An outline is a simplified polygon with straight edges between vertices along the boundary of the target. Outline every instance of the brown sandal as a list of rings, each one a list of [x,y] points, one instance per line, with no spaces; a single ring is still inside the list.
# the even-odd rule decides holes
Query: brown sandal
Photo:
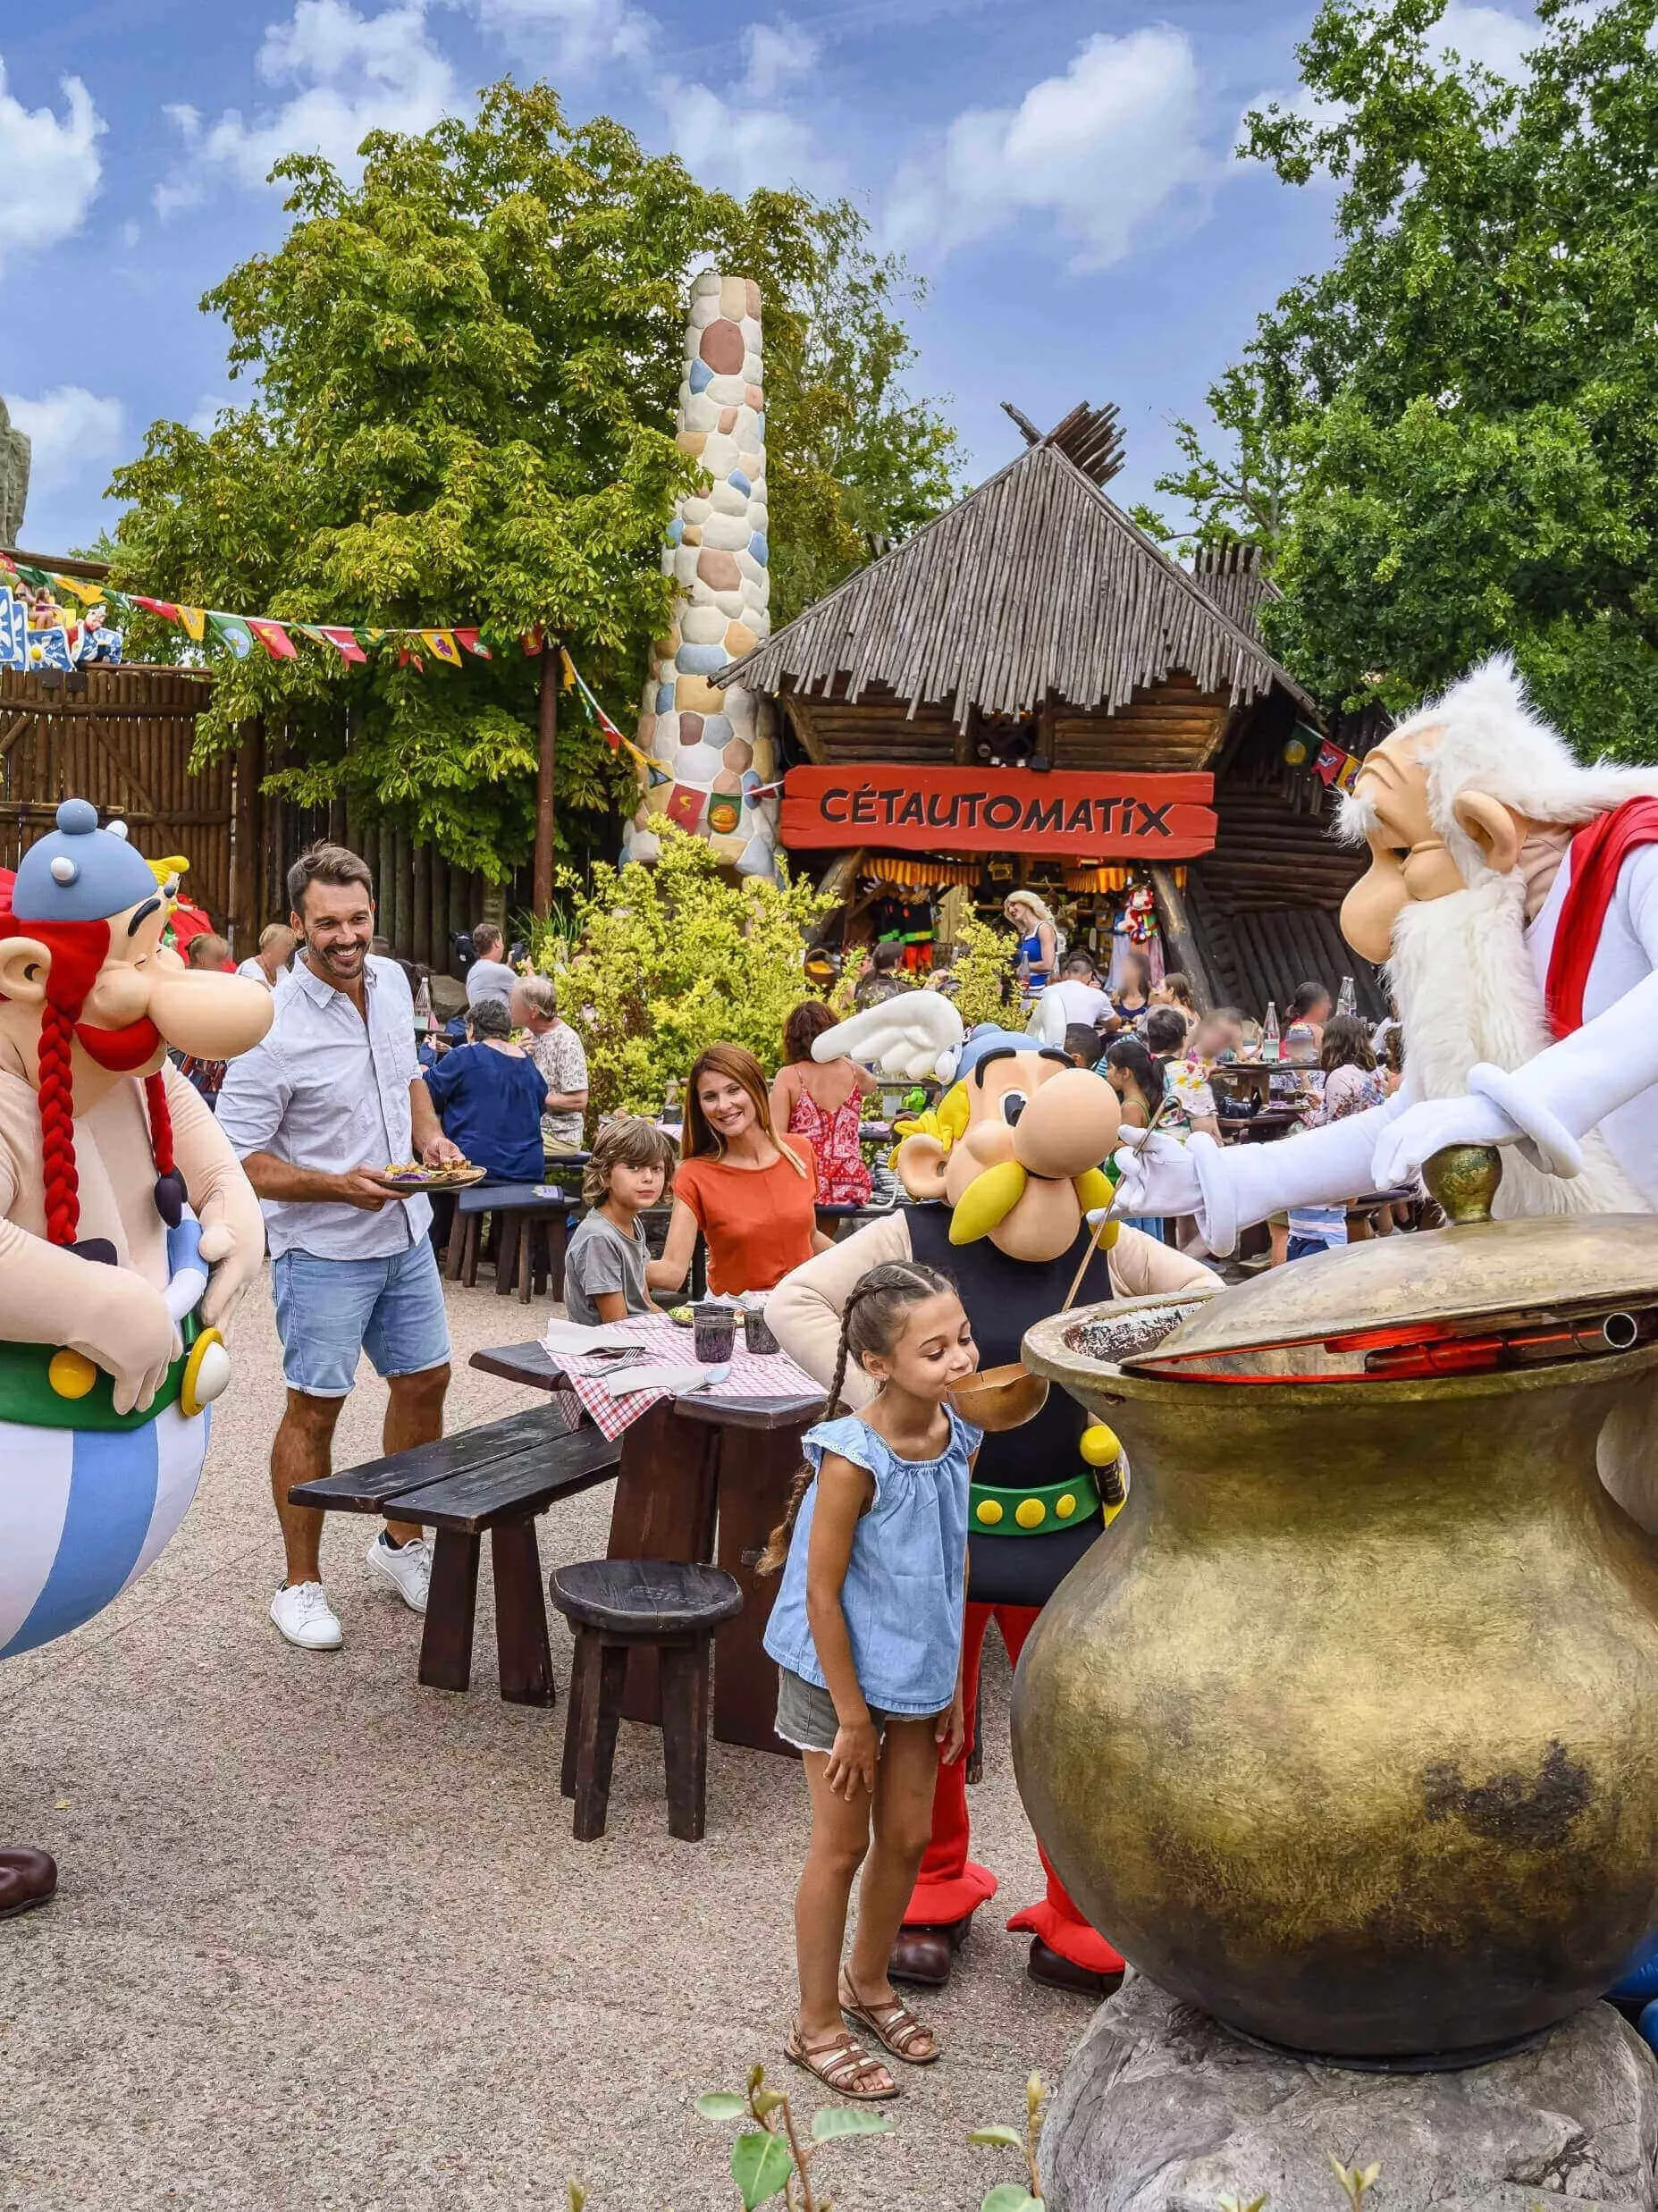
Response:
[[[854,2101],[885,2101],[896,2098],[900,2092],[883,2064],[867,2055],[849,2031],[812,2049],[803,2043],[797,2026],[792,2030],[786,2048],[787,2056],[837,2094]],[[888,2075],[886,2088],[856,2086],[874,2073]]]
[[[925,2065],[937,2062],[943,2049],[934,2031],[919,2018],[903,2000],[895,1996],[889,2002],[873,2006],[857,1998],[845,1968],[840,1976],[839,1998],[841,2011],[847,2021],[867,2030],[888,2053],[908,2065]],[[930,2038],[931,2048],[919,2052],[914,2047],[920,2037]]]

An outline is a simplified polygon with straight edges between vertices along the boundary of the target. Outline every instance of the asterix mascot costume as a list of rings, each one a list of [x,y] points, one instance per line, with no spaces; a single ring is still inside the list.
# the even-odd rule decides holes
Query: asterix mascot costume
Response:
[[[1118,1102],[1107,1083],[1030,1038],[988,1027],[964,1039],[957,1010],[938,993],[912,990],[862,1012],[815,1041],[815,1057],[853,1056],[897,1082],[936,1078],[949,1084],[928,1132],[907,1136],[896,1156],[896,1171],[912,1201],[795,1269],[769,1298],[767,1317],[787,1352],[825,1385],[835,1367],[843,1308],[859,1276],[880,1262],[918,1260],[942,1267],[956,1281],[985,1369],[1017,1361],[1024,1332],[1061,1308],[1091,1240],[1084,1215],[1110,1198],[1100,1165],[1118,1136]],[[964,1668],[966,1739],[973,1741],[982,1640],[993,1618],[1014,1662],[1048,1597],[1099,1535],[1111,1514],[1081,1446],[1087,1417],[1056,1391],[1026,1426],[987,1435],[978,1459],[970,1506],[970,1585]],[[931,1838],[890,1968],[908,1981],[943,1983],[976,1909],[997,1892],[997,1876],[971,1860],[964,1760],[939,1767]],[[1100,1994],[1124,1972],[1121,1955],[1083,1920],[1045,1858],[1047,1895],[1007,1922],[1031,1934],[1030,1971],[1036,1980]],[[1134,1230],[1108,1224],[1078,1293],[1083,1299],[1164,1292],[1214,1280],[1208,1270]],[[848,1405],[867,1401],[874,1387],[852,1367],[843,1390]]]
[[[219,1332],[263,1257],[262,1221],[253,1193],[210,1111],[168,1064],[167,1046],[209,1057],[232,1056],[257,1041],[271,1022],[271,995],[254,981],[189,971],[160,942],[169,907],[147,863],[82,800],[59,806],[55,827],[0,885],[0,1659],[37,1647],[85,1623],[146,1570],[176,1531],[196,1490],[208,1436],[207,1403],[225,1389],[231,1367]],[[43,1852],[0,1850],[0,1917],[44,1903],[55,1887],[55,1866]]]

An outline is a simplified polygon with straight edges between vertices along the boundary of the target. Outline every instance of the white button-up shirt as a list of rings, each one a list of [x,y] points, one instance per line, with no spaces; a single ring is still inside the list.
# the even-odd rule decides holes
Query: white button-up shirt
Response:
[[[413,1153],[409,1086],[420,1074],[414,1045],[412,998],[406,977],[394,961],[370,955],[365,963],[366,1022],[346,995],[314,974],[303,956],[277,985],[273,1025],[260,1044],[230,1064],[218,1102],[218,1123],[240,1158],[261,1151],[299,1167],[338,1173],[407,1160]],[[262,1201],[272,1256],[297,1249],[316,1257],[358,1259],[385,1257],[408,1249],[431,1225],[431,1204],[420,1197],[391,1200],[377,1213],[339,1203]]]

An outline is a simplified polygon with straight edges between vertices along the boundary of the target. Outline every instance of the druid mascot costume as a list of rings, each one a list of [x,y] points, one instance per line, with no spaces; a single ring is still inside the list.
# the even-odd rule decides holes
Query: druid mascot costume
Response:
[[[1101,1167],[1118,1135],[1118,1102],[1108,1084],[1030,1038],[988,1027],[965,1039],[957,1010],[938,993],[917,989],[868,1008],[815,1040],[814,1056],[826,1060],[847,1054],[898,1082],[934,1077],[950,1085],[928,1128],[905,1137],[896,1168],[912,1201],[795,1269],[770,1297],[767,1318],[787,1350],[825,1385],[835,1367],[842,1311],[858,1277],[882,1261],[921,1260],[944,1268],[956,1281],[985,1369],[1017,1360],[1024,1331],[1061,1308],[1093,1237],[1085,1216],[1110,1198]],[[1121,1503],[1121,1485],[1101,1484],[1081,1449],[1086,1417],[1070,1399],[1055,1392],[1025,1426],[987,1434],[977,1460],[970,1504],[970,1583],[963,1672],[967,1738],[973,1741],[982,1641],[993,1618],[1014,1661],[1044,1603]],[[939,1766],[931,1838],[890,1968],[900,1979],[943,1982],[976,1909],[996,1893],[997,1876],[971,1859],[964,1760]],[[1014,1914],[1008,1926],[1031,1933],[1031,1972],[1039,1980],[1098,1993],[1124,1971],[1120,1955],[1084,1921],[1049,1867],[1045,1898]],[[1083,1298],[1166,1292],[1212,1279],[1208,1270],[1139,1232],[1108,1225],[1079,1288]],[[874,1387],[854,1368],[842,1392],[849,1406],[867,1401]]]
[[[0,871],[0,1659],[34,1648],[81,1626],[144,1572],[176,1531],[194,1494],[206,1446],[209,1403],[227,1387],[231,1366],[219,1332],[264,1257],[258,1203],[209,1109],[169,1064],[167,1048],[222,1059],[257,1043],[271,1022],[272,996],[256,981],[189,970],[162,941],[170,898],[119,826],[102,829],[89,803],[69,799],[12,877]],[[45,1902],[55,1886],[55,1867],[44,1852],[0,1849],[0,1918]]]

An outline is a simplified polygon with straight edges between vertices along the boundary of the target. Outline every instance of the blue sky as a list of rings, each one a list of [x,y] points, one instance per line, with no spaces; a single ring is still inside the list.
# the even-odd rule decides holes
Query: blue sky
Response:
[[[158,416],[205,422],[231,397],[221,326],[198,311],[198,298],[230,265],[281,238],[281,205],[261,178],[282,150],[322,148],[350,169],[350,149],[373,127],[423,129],[503,71],[551,79],[575,114],[607,111],[728,189],[788,182],[858,196],[882,240],[901,246],[930,290],[912,321],[922,356],[917,387],[948,399],[977,477],[1011,456],[1019,437],[997,406],[1008,398],[1045,427],[1080,399],[1121,403],[1129,439],[1119,496],[1144,497],[1173,451],[1167,417],[1200,411],[1203,393],[1283,284],[1329,257],[1331,196],[1319,185],[1296,192],[1231,156],[1239,115],[1261,95],[1295,92],[1294,45],[1311,21],[1314,0],[790,0],[786,11],[753,0],[69,0],[55,9],[0,9],[0,388],[38,450],[24,542],[58,553],[88,539],[114,512],[101,499],[109,474]],[[1511,72],[1534,26],[1528,6],[1450,0],[1439,38]]]

